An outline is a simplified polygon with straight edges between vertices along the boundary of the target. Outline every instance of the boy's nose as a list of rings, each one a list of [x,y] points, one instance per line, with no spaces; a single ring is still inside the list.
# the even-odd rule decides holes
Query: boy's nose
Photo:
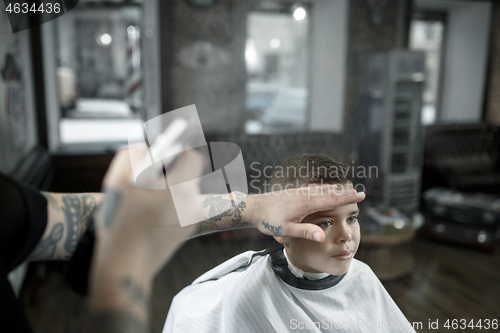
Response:
[[[336,233],[335,240],[336,243],[346,243],[352,240],[352,236],[350,232],[345,223],[344,223],[340,225],[339,225],[338,229]]]

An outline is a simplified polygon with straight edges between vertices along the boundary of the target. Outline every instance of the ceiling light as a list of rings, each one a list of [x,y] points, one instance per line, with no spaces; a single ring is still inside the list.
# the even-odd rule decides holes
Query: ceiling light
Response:
[[[303,20],[306,16],[306,10],[302,7],[298,7],[294,10],[293,15],[294,19],[298,21],[299,21]]]

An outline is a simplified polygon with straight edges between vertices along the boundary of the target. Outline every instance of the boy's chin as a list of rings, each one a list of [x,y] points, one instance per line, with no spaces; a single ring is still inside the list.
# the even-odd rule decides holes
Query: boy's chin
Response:
[[[326,273],[333,275],[341,275],[346,274],[349,269],[350,265],[350,261],[349,263],[347,263],[341,267],[329,268],[327,272]]]

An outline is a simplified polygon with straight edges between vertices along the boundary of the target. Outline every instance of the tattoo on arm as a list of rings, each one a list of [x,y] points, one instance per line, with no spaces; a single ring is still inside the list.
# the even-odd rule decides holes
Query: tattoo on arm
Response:
[[[137,282],[133,278],[129,277],[123,277],[120,282],[120,286],[127,292],[128,296],[128,301],[130,306],[135,306],[137,305],[145,307],[148,314],[150,309],[150,303],[149,296]]]
[[[49,235],[40,241],[30,255],[29,258],[33,260],[42,259],[48,260],[49,259],[53,259],[55,256],[57,245],[63,236],[64,226],[62,222],[57,222],[53,227]]]
[[[63,205],[62,209],[64,213],[66,222],[66,238],[64,244],[64,249],[68,257],[70,257],[76,248],[79,240],[83,234],[88,222],[96,207],[96,201],[93,195],[86,194],[82,195],[72,194],[66,194],[62,197]]]
[[[283,234],[283,229],[282,225],[276,227],[267,223],[263,221],[262,224],[264,227],[264,228],[269,230],[276,236],[282,236]]]
[[[254,227],[250,222],[242,221],[242,211],[247,207],[243,199],[243,194],[238,192],[229,195],[234,195],[236,200],[227,199],[222,195],[208,195],[204,201],[204,206],[209,208],[209,214],[211,217],[199,223],[195,236],[213,232],[221,231],[231,229]],[[229,225],[228,221],[229,219],[231,223]]]
[[[97,201],[94,194],[57,194],[46,192],[41,192],[48,202],[48,211],[47,228],[44,235],[30,255],[28,259],[35,260],[50,260],[59,259],[64,260],[70,258],[75,250],[79,241],[85,230],[97,206]]]
[[[150,297],[136,281],[130,277],[125,277],[120,280],[119,286],[120,290],[124,292],[126,300],[122,307],[115,309],[111,309],[95,312],[91,314],[87,331],[98,333],[104,332],[109,333],[118,332],[122,333],[133,332],[150,332],[150,322],[149,318],[150,312]],[[146,319],[141,319],[135,314],[134,309],[144,311],[147,315]]]

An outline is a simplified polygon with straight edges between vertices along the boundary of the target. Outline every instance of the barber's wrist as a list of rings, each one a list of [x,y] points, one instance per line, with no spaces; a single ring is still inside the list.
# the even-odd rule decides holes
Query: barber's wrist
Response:
[[[260,222],[258,219],[258,215],[254,213],[257,211],[258,207],[259,198],[257,197],[260,195],[247,195],[244,200],[245,204],[246,207],[241,211],[241,220],[244,221],[250,222],[254,228],[257,228]]]

